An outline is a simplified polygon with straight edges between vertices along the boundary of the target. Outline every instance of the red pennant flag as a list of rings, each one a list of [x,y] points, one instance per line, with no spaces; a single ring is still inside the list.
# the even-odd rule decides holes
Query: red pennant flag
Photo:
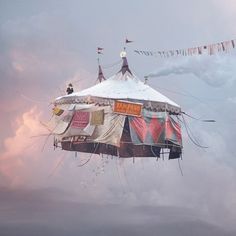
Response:
[[[126,38],[125,44],[126,43],[132,43],[134,41],[131,41]]]
[[[102,52],[104,48],[98,47],[97,48],[97,53],[100,54],[104,54]]]

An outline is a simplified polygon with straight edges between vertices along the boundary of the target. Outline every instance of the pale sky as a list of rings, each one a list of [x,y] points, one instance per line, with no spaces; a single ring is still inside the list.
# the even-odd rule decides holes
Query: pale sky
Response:
[[[36,235],[184,235],[236,235],[236,203],[236,166],[234,142],[236,135],[236,114],[235,110],[236,98],[236,54],[234,49],[231,53],[199,58],[178,58],[166,59],[140,56],[134,53],[134,49],[153,50],[180,49],[235,39],[236,2],[232,0],[201,0],[105,1],[54,1],[0,0],[0,119],[0,231],[2,235]],[[132,72],[143,81],[144,74],[157,73],[159,77],[151,78],[147,83],[180,105],[184,111],[194,116],[205,119],[215,119],[217,123],[203,123],[189,119],[188,123],[194,135],[202,145],[210,146],[205,150],[200,149],[191,143],[183,128],[184,156],[180,162],[184,175],[180,173],[178,161],[172,160],[139,159],[133,165],[132,160],[103,159],[96,155],[83,169],[77,166],[89,156],[81,153],[76,156],[72,153],[53,149],[51,138],[46,141],[46,136],[34,137],[48,133],[39,122],[47,122],[51,115],[50,101],[63,93],[68,82],[74,82],[75,88],[79,90],[94,85],[97,74],[97,62],[96,47],[104,47],[104,55],[100,57],[102,65],[110,65],[120,60],[119,53],[123,49],[125,37],[135,42],[127,46],[127,56]],[[104,70],[105,77],[109,77],[119,70],[120,64]]]

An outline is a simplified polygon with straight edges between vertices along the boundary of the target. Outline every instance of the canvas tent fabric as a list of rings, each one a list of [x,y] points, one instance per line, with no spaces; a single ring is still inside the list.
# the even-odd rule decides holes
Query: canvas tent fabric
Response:
[[[86,132],[82,135],[91,135],[94,129],[94,127],[90,127],[89,123],[91,123],[91,126],[98,125],[102,124],[104,117],[104,110],[108,110],[110,108],[100,106],[100,107],[96,106],[93,104],[72,104],[68,105],[59,105],[53,108],[53,115],[50,120],[46,125],[47,129],[52,133],[50,134],[59,135],[63,135],[63,137],[68,136],[72,136],[78,134],[78,135],[83,133],[79,133],[79,130],[83,130]],[[77,120],[82,118],[78,115],[81,114],[88,114],[87,121],[83,120]],[[58,111],[63,110],[63,112],[55,114],[55,110]],[[82,126],[84,127],[78,127],[78,125]],[[70,125],[70,130],[69,128]]]
[[[73,111],[69,110],[69,105],[65,106],[55,107],[53,109],[53,115],[47,125],[46,125],[48,129],[51,133],[52,134],[57,135],[61,135],[65,133],[68,128],[73,117]],[[60,110],[64,110],[62,111],[64,112],[59,115],[54,114],[55,109]]]
[[[124,75],[120,72],[107,80],[90,88],[86,89],[74,94],[76,96],[91,96],[104,98],[134,100],[141,100],[161,102],[169,104],[178,107],[180,106],[175,103],[168,98],[155,90],[149,86],[150,85],[145,84],[136,77],[127,72],[126,71]]]
[[[100,100],[123,100],[139,102],[146,103],[151,103],[157,104],[163,109],[172,110],[176,113],[180,113],[181,110],[179,105],[170,99],[143,82],[139,80],[136,76],[131,73],[127,64],[123,63],[122,69],[117,73],[108,79],[102,81],[102,82],[91,87],[75,93],[57,98],[55,103],[68,103],[72,102],[77,103],[84,102],[88,102],[91,100],[99,101]],[[124,62],[128,60],[123,58]]]
[[[85,142],[86,143],[99,143],[119,147],[124,125],[125,119],[126,117],[124,116],[112,113],[105,113],[104,115],[104,119],[103,124],[95,125],[90,124],[92,123],[88,123],[88,125],[82,129],[81,127],[77,129],[71,126],[68,129],[62,136],[63,141],[64,140],[75,140],[75,141],[80,139],[80,136]]]
[[[166,135],[166,140],[171,142],[177,145],[182,146],[182,139],[181,132],[181,128],[180,124],[175,121],[172,117],[168,116],[167,115],[166,122],[166,132],[165,137]]]
[[[97,143],[101,143],[113,145],[119,147],[120,145],[120,141],[123,131],[124,124],[125,120],[125,116],[112,113],[106,113],[104,119],[104,124],[96,127],[92,136],[91,139],[92,140]]]
[[[179,146],[182,146],[181,129],[180,125],[176,122],[173,118],[166,114],[167,115],[157,117],[157,116],[153,114],[153,117],[146,117],[148,116],[140,117],[129,117],[129,121],[130,133],[132,142],[136,145],[153,145],[166,146],[167,143],[170,142]]]
[[[78,111],[74,111],[74,114],[70,124],[70,126],[64,134],[63,137],[69,137],[81,135],[87,136],[91,136],[95,128],[95,126],[90,125],[90,117],[91,115],[89,111],[77,110]]]
[[[71,114],[72,114],[66,129],[63,133],[56,133],[61,135],[62,136],[57,138],[61,139],[65,137],[82,136],[80,135],[86,136],[90,136],[94,133],[95,127],[103,124],[104,120],[104,113],[105,109],[107,113],[110,109],[106,107],[100,107],[92,105],[88,105],[86,104],[84,105],[78,105],[72,106],[70,107],[71,111],[70,110]]]
[[[120,99],[140,101],[148,101],[161,103],[168,104],[176,108],[180,108],[180,106],[165,96],[153,89],[149,85],[145,84],[136,77],[127,72],[123,75],[120,71],[119,73],[108,79],[98,84],[87,89],[81,91],[77,93],[74,93],[70,95],[58,98],[57,101],[65,99],[69,99],[73,97],[76,98],[95,97],[109,99]]]
[[[79,129],[83,129],[89,124],[90,114],[89,112],[85,111],[75,111],[73,117],[71,124],[71,127],[74,128]]]
[[[130,131],[132,142],[136,145],[144,144],[151,145],[155,145],[160,144],[158,143],[164,144],[165,121],[162,117],[162,119],[154,117],[153,118],[145,117],[129,117],[129,123]]]
[[[125,116],[113,113],[111,108],[105,107],[107,108],[101,109],[101,107],[97,107],[97,111],[93,105],[88,108],[88,106],[83,109],[77,110],[73,110],[66,113],[68,114],[56,120],[52,133],[57,135],[58,140],[62,140],[65,138],[75,137],[82,136],[87,136],[89,142],[101,143],[108,144],[116,146],[120,146],[120,140],[122,135],[125,118]],[[70,118],[67,117],[69,113]]]
[[[127,158],[136,156],[141,157],[149,156],[154,157],[160,157],[161,150],[168,149],[170,159],[179,158],[181,155],[182,149],[181,128],[177,121],[174,120],[171,115],[176,115],[180,114],[181,110],[180,106],[138,79],[138,78],[131,73],[126,58],[123,58],[123,65],[120,71],[110,78],[99,83],[89,88],[73,94],[57,98],[54,104],[59,107],[56,117],[57,124],[60,129],[56,132],[58,140],[61,144],[62,149],[66,150],[93,153],[102,153]],[[139,104],[140,112],[136,113],[128,112],[124,108],[125,112],[121,112],[122,109],[115,109],[117,102],[128,104]]]

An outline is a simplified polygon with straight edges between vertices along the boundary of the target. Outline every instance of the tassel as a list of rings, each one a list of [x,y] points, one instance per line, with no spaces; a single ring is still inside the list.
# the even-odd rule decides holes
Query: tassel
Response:
[[[198,54],[201,55],[202,53],[202,47],[198,47]]]
[[[221,44],[223,51],[225,51],[224,43],[222,41]]]
[[[232,41],[231,39],[232,47],[235,48],[235,44],[233,39]]]

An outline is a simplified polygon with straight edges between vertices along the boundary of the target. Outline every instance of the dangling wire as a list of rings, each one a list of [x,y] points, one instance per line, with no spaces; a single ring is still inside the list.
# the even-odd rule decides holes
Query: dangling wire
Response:
[[[88,163],[91,159],[93,154],[94,153],[92,153],[89,158],[85,163],[78,165],[78,167],[81,167]]]
[[[93,154],[92,152],[88,160],[86,161],[82,164],[78,165],[78,167],[81,167],[87,164],[91,159],[93,155],[96,151],[98,146],[99,146],[99,144],[98,142],[95,148]]]
[[[48,104],[49,101],[42,101],[31,98],[21,93],[20,92],[20,96],[24,99],[31,102],[36,103],[41,103]]]
[[[51,130],[47,128],[49,132],[50,133],[46,136],[45,141],[42,147],[42,150],[41,151],[43,152],[46,145],[48,141],[49,137],[53,135],[53,131],[56,129],[59,124],[59,123],[53,128],[55,129]],[[45,127],[47,126],[41,122],[39,123]]]
[[[133,187],[130,187],[134,185],[131,185],[129,180],[128,177],[127,172],[125,167],[125,163],[124,161],[121,165],[122,167],[124,180],[126,181],[123,181],[127,184],[125,185],[128,186],[129,190],[129,192],[131,192],[135,194],[136,195],[137,195]]]
[[[157,88],[164,90],[168,92],[172,93],[186,97],[190,97],[200,102],[202,102],[201,99],[200,99],[197,97],[190,94],[185,93],[183,92],[179,92],[172,90],[162,87],[160,87],[158,86]],[[151,77],[145,76],[146,78],[150,78]]]
[[[179,157],[178,159],[178,164],[181,175],[183,176],[183,175],[182,166],[181,168]]]
[[[58,168],[62,165],[65,159],[65,157],[67,153],[64,153],[63,155],[56,165],[48,176],[48,178],[53,177],[53,176]]]
[[[187,124],[183,115],[182,114],[183,122],[183,123],[185,127],[187,134],[189,138],[192,142],[194,144],[199,147],[203,149],[209,148],[210,147],[200,145],[196,139],[191,133],[191,131],[187,125]]]
[[[195,120],[196,120],[204,122],[210,122],[208,123],[212,122],[211,123],[217,122],[215,120],[211,119],[200,119],[192,116],[184,112],[181,113],[183,114]]]
[[[191,141],[196,145],[203,148],[207,148],[209,147],[205,147],[201,145],[200,144],[193,134],[192,133],[192,132],[188,125],[187,124],[187,123],[184,118],[185,117],[181,117],[183,118],[183,123],[187,132],[188,135]]]
[[[158,158],[161,156],[158,157],[156,153],[154,152],[153,147],[151,144],[151,151],[153,155],[157,158],[156,160],[158,161]]]
[[[46,145],[50,136],[53,134],[51,133],[49,133],[46,137],[44,143],[42,147],[41,152],[43,152]]]
[[[110,64],[104,65],[102,65],[103,70],[104,69],[108,69],[120,64],[121,64],[122,60],[121,58],[120,60]]]
[[[19,95],[20,97],[27,101],[34,103],[48,104],[51,103],[49,104],[53,103],[49,101],[52,99],[48,98],[50,97],[46,98],[48,100],[39,100],[28,96],[24,94],[19,90],[17,89],[16,91]]]
[[[46,133],[48,134],[42,134],[30,136],[30,138],[38,138],[48,136],[50,134]]]
[[[117,174],[120,184],[121,187],[122,189],[124,195],[126,191],[125,187],[125,184],[123,183],[119,169],[118,160],[119,162],[119,157],[117,157],[115,161],[116,171],[117,169]]]

